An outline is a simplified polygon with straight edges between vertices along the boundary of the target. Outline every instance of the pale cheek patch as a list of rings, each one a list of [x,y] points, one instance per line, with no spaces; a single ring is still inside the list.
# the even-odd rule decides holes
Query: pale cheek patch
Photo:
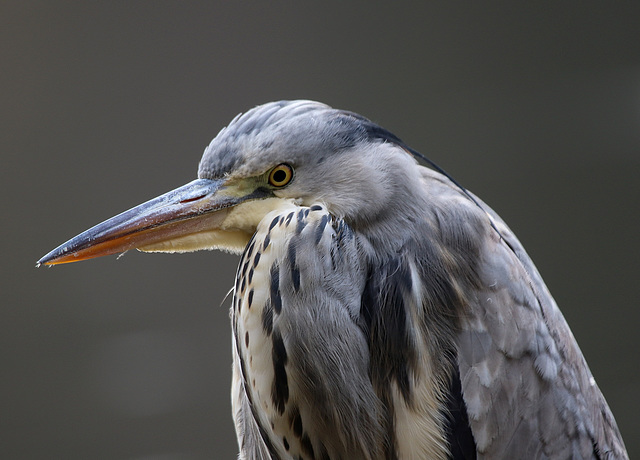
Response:
[[[191,252],[201,250],[209,250],[218,249],[238,254],[242,253],[251,236],[248,232],[237,231],[211,230],[178,237],[165,241],[140,247],[139,250],[145,252],[159,252],[178,253]]]
[[[237,254],[241,254],[258,226],[267,214],[292,207],[292,200],[277,198],[270,198],[261,200],[249,201],[229,209],[227,217],[220,223],[219,227],[208,230],[172,238],[168,240],[143,246],[137,249],[144,252],[163,252],[176,253],[191,252],[199,250],[221,250]]]
[[[262,220],[264,219],[266,215],[272,212],[291,207],[293,201],[289,199],[275,198],[264,199],[244,202],[230,209],[228,215],[219,228],[226,230],[241,230],[253,234]]]

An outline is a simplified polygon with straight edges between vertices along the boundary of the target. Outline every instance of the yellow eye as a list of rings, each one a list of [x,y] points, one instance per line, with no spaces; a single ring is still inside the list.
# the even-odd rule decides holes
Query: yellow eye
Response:
[[[271,170],[269,174],[268,181],[272,186],[277,187],[282,187],[288,184],[292,180],[293,176],[293,169],[289,165],[285,164],[280,164]]]

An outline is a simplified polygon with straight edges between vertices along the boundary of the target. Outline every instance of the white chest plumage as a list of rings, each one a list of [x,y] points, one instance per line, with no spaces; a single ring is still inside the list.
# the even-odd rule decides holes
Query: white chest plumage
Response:
[[[291,394],[286,367],[288,358],[282,332],[278,327],[274,328],[274,318],[277,323],[282,307],[279,278],[281,261],[291,256],[289,242],[309,220],[316,221],[327,215],[324,209],[315,206],[313,213],[307,208],[291,205],[269,214],[264,218],[246,249],[239,265],[232,314],[236,360],[234,368],[234,414],[238,414],[242,407],[242,398],[246,398],[251,408],[251,416],[256,419],[261,433],[269,448],[283,458],[302,458],[306,450],[312,449],[309,438],[303,434],[302,415],[289,402],[297,397]],[[295,273],[288,273],[295,279]]]
[[[323,206],[299,207],[291,204],[264,217],[239,263],[231,315],[234,334],[234,373],[232,401],[242,457],[251,458],[410,458],[445,458],[446,452],[436,394],[426,388],[434,388],[431,375],[415,374],[411,384],[419,397],[408,406],[398,391],[392,391],[386,404],[372,385],[369,374],[369,346],[361,322],[360,302],[365,281],[362,244],[342,221],[332,219]],[[419,353],[423,371],[430,369],[428,354]],[[357,427],[370,426],[366,436]],[[307,276],[312,266],[314,277]]]

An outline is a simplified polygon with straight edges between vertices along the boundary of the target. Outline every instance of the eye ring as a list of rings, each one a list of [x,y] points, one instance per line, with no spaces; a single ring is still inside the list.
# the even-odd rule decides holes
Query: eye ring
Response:
[[[283,187],[291,181],[293,177],[293,171],[292,167],[287,164],[283,163],[275,167],[271,170],[269,174],[268,179],[269,184],[273,186],[278,188]]]

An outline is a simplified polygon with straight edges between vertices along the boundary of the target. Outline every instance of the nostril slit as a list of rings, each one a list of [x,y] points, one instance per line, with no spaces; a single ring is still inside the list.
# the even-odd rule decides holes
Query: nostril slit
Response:
[[[191,198],[186,199],[179,202],[181,204],[188,203],[199,200],[205,197],[207,195],[205,194]]]

